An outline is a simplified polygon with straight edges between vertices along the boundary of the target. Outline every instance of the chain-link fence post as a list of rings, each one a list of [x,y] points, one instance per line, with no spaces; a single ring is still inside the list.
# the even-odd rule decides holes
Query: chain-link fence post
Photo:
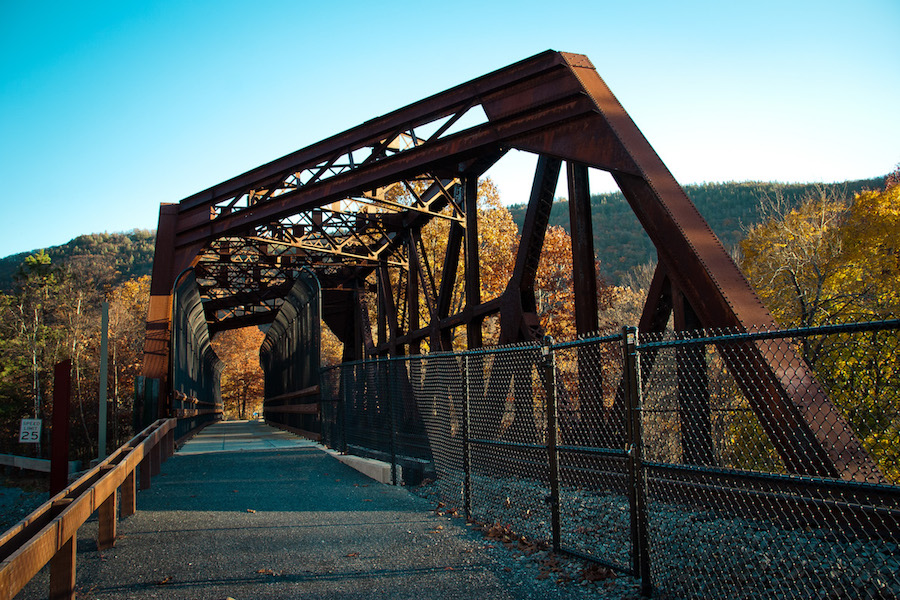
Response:
[[[648,518],[646,502],[645,478],[642,466],[642,416],[639,357],[637,352],[638,336],[637,328],[627,325],[623,330],[623,348],[625,391],[628,409],[627,428],[628,437],[627,441],[630,513],[631,519],[633,571],[641,580],[641,596],[650,596],[652,589],[648,535],[647,526]]]
[[[339,366],[340,380],[340,389],[341,393],[336,408],[336,421],[334,426],[335,436],[340,435],[340,444],[335,440],[334,448],[344,453],[347,451],[346,430],[346,419],[348,399],[350,393],[348,388],[351,385],[349,373],[352,367],[344,365]]]
[[[340,367],[344,374],[345,380],[343,400],[341,405],[342,409],[339,415],[342,440],[342,445],[341,449],[344,454],[348,454],[348,423],[352,406],[351,400],[356,392],[356,381],[357,377],[356,372],[358,367],[354,365]]]
[[[462,412],[462,455],[463,477],[463,497],[464,513],[467,520],[471,520],[471,461],[469,439],[470,432],[469,428],[470,424],[470,391],[469,368],[469,354],[463,354],[462,359],[462,381],[463,385]]]
[[[392,381],[394,381],[392,374],[394,359],[389,357],[384,364],[383,372],[385,377],[385,400],[389,418],[389,436],[391,468],[391,477],[392,485],[397,485],[397,478],[396,427],[395,406]]]
[[[555,356],[552,345],[553,341],[552,336],[544,336],[541,349],[544,372],[544,383],[546,398],[546,417],[547,427],[546,438],[549,468],[550,497],[547,499],[551,509],[551,524],[552,546],[554,551],[560,551],[561,543],[559,482],[559,456],[557,447],[558,439],[556,395],[556,373]]]

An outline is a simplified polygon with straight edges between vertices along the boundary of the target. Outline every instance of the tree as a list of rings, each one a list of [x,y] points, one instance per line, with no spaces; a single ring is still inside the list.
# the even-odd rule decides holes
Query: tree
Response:
[[[17,305],[15,296],[0,294],[0,452],[5,453],[21,454],[21,450],[16,442],[18,431],[19,419],[34,417],[34,403],[30,392],[33,382],[29,352],[25,345],[18,335],[17,320]]]
[[[60,332],[65,336],[66,354],[72,361],[73,400],[77,406],[81,429],[73,431],[73,445],[82,450],[84,459],[94,458],[93,449],[99,416],[98,406],[99,394],[99,359],[101,307],[105,292],[116,278],[115,263],[110,256],[83,254],[70,257],[60,270],[60,291],[55,315],[60,325]]]
[[[880,192],[863,192],[848,200],[834,193],[823,191],[806,197],[798,208],[789,208],[780,197],[763,199],[761,210],[767,219],[751,229],[741,245],[743,270],[761,298],[782,326],[813,326],[851,320],[879,318],[900,312],[897,284],[900,280],[900,267],[897,260],[900,219],[898,205],[900,186],[893,185]]]
[[[807,196],[798,208],[790,208],[779,192],[773,197],[764,197],[760,206],[760,214],[764,215],[765,220],[751,229],[741,245],[744,257],[742,267],[759,295],[783,326],[812,326],[825,323],[839,316],[849,300],[836,286],[846,262],[842,259],[842,241],[839,231],[840,222],[845,218],[847,208],[842,198],[821,189],[820,193]]]
[[[42,382],[48,371],[45,356],[52,342],[52,330],[46,325],[47,316],[53,311],[58,289],[57,269],[51,264],[50,256],[42,251],[26,258],[20,266],[16,274],[17,290],[16,299],[17,335],[26,345],[30,353],[32,376],[32,396],[34,404],[34,418],[39,417],[42,407]]]
[[[96,456],[95,441],[98,421],[100,321],[100,305],[105,296],[111,303],[110,337],[111,373],[114,408],[123,403],[129,408],[133,378],[139,369],[149,287],[149,276],[135,282],[126,282],[104,294],[116,277],[115,262],[109,258],[90,255],[71,256],[61,265],[54,265],[47,253],[40,252],[24,260],[17,272],[17,288],[14,295],[4,296],[0,302],[0,399],[5,427],[12,427],[18,419],[26,416],[47,418],[53,412],[48,391],[52,385],[53,366],[62,358],[72,358],[73,364],[72,456],[88,460]],[[120,441],[120,433],[127,433],[131,420],[129,412],[114,410],[113,440]],[[120,389],[129,391],[120,395]]]
[[[245,419],[260,411],[263,399],[263,373],[259,360],[259,350],[265,336],[260,329],[253,327],[224,331],[215,336],[212,343],[214,351],[225,364],[221,377],[221,390],[226,418],[234,418]]]
[[[143,357],[143,341],[149,304],[150,275],[127,280],[111,289],[106,298],[109,303],[109,337],[110,367],[109,374],[112,381],[107,384],[110,388],[113,405],[114,423],[113,438],[117,443],[128,436],[132,421],[133,399],[135,387],[135,378],[141,373]]]
[[[806,198],[798,208],[787,209],[777,201],[767,201],[768,220],[753,228],[742,245],[744,270],[755,289],[782,326],[809,326],[900,317],[900,183],[889,183],[884,190],[863,192],[850,199],[824,193]],[[839,407],[884,474],[894,482],[900,481],[900,392],[898,383],[900,335],[896,330],[802,337],[799,342],[804,356],[828,391],[830,400]]]

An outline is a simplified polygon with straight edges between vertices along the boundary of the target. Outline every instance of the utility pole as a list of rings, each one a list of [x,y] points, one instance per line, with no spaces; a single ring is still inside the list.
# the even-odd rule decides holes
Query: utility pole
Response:
[[[101,332],[99,383],[98,441],[98,459],[103,460],[107,455],[107,391],[108,369],[108,338],[109,302],[102,302]]]

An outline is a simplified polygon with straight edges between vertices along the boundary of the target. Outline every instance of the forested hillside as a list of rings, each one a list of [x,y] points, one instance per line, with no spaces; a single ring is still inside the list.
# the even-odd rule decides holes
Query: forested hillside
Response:
[[[746,235],[746,230],[760,221],[759,209],[760,199],[780,193],[789,205],[798,206],[802,198],[819,188],[851,198],[860,191],[878,189],[884,187],[884,177],[833,184],[785,184],[762,182],[725,183],[690,185],[683,188],[728,250],[735,248]],[[620,284],[627,273],[636,267],[656,259],[655,249],[620,192],[591,196],[595,252],[599,260],[602,274],[609,283]],[[568,202],[564,199],[557,199],[552,207],[550,224],[563,226],[568,232]],[[509,208],[520,231],[525,217],[525,205],[514,205]]]
[[[862,190],[882,189],[884,177],[833,184],[784,184],[763,182],[724,183],[688,185],[684,189],[728,250],[734,249],[745,236],[748,229],[760,221],[759,204],[762,198],[780,193],[790,205],[799,205],[800,200],[818,187],[850,198]],[[601,265],[602,274],[609,283],[620,284],[627,273],[638,266],[655,260],[655,250],[620,192],[595,195],[591,198],[595,250]],[[74,258],[90,256],[109,264],[116,272],[115,284],[151,272],[155,238],[155,232],[137,229],[126,233],[103,233],[82,235],[65,244],[44,250],[54,264],[66,264]],[[15,272],[31,251],[0,258],[0,291],[9,293],[13,289]],[[563,197],[555,201],[551,212],[550,225],[560,225],[568,231],[568,203]],[[520,232],[525,216],[525,205],[520,204],[508,207]]]
[[[136,229],[125,233],[99,233],[82,235],[62,245],[48,248],[44,250],[54,264],[61,265],[76,261],[84,261],[88,256],[92,262],[101,262],[113,272],[113,285],[130,279],[150,274],[153,260],[155,237],[155,231]],[[0,292],[10,293],[13,289],[15,274],[27,257],[38,250],[31,252],[24,252],[0,259]]]

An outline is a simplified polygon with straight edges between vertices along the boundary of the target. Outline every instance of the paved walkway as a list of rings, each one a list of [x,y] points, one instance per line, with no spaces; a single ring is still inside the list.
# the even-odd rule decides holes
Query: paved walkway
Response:
[[[206,428],[163,465],[151,488],[138,493],[138,513],[119,523],[119,540],[112,550],[96,551],[96,521],[90,521],[79,530],[77,583],[79,599],[119,599],[172,598],[224,600],[310,598],[384,599],[465,598],[585,598],[590,590],[568,587],[533,588],[535,573],[510,568],[510,551],[492,545],[460,520],[436,515],[433,504],[408,492],[405,488],[379,484],[334,459],[313,443],[255,422],[224,422]],[[18,597],[24,599],[45,598],[48,588],[46,569]]]
[[[177,454],[183,456],[216,452],[226,452],[289,449],[319,447],[316,443],[306,439],[269,426],[260,421],[223,421],[203,429],[180,448]]]

